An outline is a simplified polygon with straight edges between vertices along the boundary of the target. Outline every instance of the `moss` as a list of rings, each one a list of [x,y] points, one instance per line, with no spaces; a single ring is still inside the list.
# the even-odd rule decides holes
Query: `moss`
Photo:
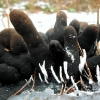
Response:
[[[3,7],[3,1],[1,0],[0,3],[0,7]]]

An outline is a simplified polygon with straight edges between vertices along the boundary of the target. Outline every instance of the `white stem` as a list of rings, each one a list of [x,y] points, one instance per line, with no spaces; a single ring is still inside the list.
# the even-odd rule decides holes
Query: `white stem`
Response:
[[[99,67],[97,64],[96,71],[97,76],[100,76]]]
[[[34,82],[33,76],[31,74],[30,80]]]
[[[77,91],[79,90],[77,85],[74,81],[73,77],[71,75],[71,81],[73,85]]]
[[[99,51],[100,47],[100,40],[97,45],[97,48]]]
[[[62,75],[62,67],[60,65],[60,79],[63,83],[64,81]]]
[[[99,66],[97,64],[96,71],[97,77],[98,85],[100,85],[100,75]]]
[[[64,60],[64,72],[67,80],[68,78],[69,80],[69,76],[67,70],[67,65],[68,65],[67,61],[65,62]]]
[[[71,50],[68,50],[68,47],[65,48],[66,50],[67,55],[71,58],[72,62],[73,64],[75,60],[75,59],[73,54],[72,54]]]
[[[45,78],[45,82],[48,84],[49,83],[46,76],[43,78]]]
[[[46,70],[45,67],[45,62],[44,60],[42,67],[39,62],[39,67],[40,67],[42,74],[43,72],[44,78],[46,83],[50,83],[46,80],[48,79],[48,75]]]
[[[53,69],[53,66],[51,66],[51,70],[52,74],[58,83],[62,83],[61,82],[58,78],[56,74]]]
[[[27,79],[25,79],[26,83],[28,82],[28,84],[26,85],[30,86],[30,84],[31,80],[29,78],[29,83]]]
[[[40,81],[43,82],[42,78],[40,73],[38,73]]]
[[[93,84],[93,81],[90,77],[89,80],[89,84]]]
[[[32,80],[34,82],[33,76],[31,75],[29,80],[28,85],[31,83]],[[25,80],[27,84],[27,79],[25,79]]]
[[[83,49],[83,56],[84,57],[80,56],[80,60],[79,69],[80,73],[82,73],[82,71],[84,68],[84,66],[86,62],[86,56],[87,58],[85,49]]]

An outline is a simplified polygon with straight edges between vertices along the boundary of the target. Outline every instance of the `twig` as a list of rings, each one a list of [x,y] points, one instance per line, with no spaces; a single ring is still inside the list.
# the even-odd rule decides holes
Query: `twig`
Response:
[[[80,77],[80,81],[82,88],[82,89],[86,91],[86,89],[87,91],[86,86],[83,81],[81,75]]]
[[[33,81],[32,89],[34,89],[36,77],[36,70],[33,75],[34,77],[34,83]]]
[[[82,57],[83,57],[83,52],[81,48],[79,42],[78,45],[79,51]]]
[[[90,78],[93,79],[92,76],[91,72],[87,63],[86,61],[85,66],[86,64],[86,68]],[[83,53],[81,48],[79,44],[78,42],[78,44],[79,50],[81,55],[83,56]]]
[[[100,22],[100,18],[99,20],[100,16],[100,5],[97,5],[97,26]]]
[[[14,96],[18,95],[30,82],[30,78],[23,87],[14,94]]]
[[[67,93],[72,89],[73,89],[74,86],[72,86],[68,88],[65,92],[66,93]],[[79,84],[81,81],[80,80],[75,84]]]
[[[86,70],[84,68],[84,71],[86,75],[88,78],[87,78],[88,80],[89,76]]]
[[[61,77],[63,78],[62,85],[60,92],[60,94],[61,96],[64,92],[66,88],[66,77],[64,76],[65,77]]]
[[[6,13],[8,25],[8,28],[10,28],[10,20],[9,15],[10,11],[9,4],[8,0],[6,0]]]
[[[89,79],[89,77],[85,75],[81,75],[84,76],[88,81]]]
[[[1,20],[4,27],[5,29],[6,27],[2,18]]]
[[[71,81],[76,91],[80,90],[78,88],[78,87],[73,78],[73,76],[71,76]]]
[[[5,48],[5,51],[9,52],[10,50],[7,48]]]
[[[90,78],[93,79],[92,76],[91,72],[88,66],[87,62],[85,63],[86,67],[86,68],[88,72]]]
[[[21,89],[17,91],[14,95],[15,96],[21,92],[32,80],[33,82],[32,89],[34,89],[35,82],[36,76],[36,72],[33,73],[35,74],[32,75],[31,76],[30,78]],[[33,76],[34,75],[34,78],[33,80]]]
[[[64,81],[62,84],[62,87],[60,91],[60,95],[62,95],[64,91],[65,85]]]

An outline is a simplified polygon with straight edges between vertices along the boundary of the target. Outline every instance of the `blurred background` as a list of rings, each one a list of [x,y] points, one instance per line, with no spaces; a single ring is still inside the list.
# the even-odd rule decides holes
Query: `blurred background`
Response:
[[[4,9],[8,7],[11,9],[16,8],[23,9],[30,12],[36,12],[41,10],[42,11],[47,12],[45,13],[50,13],[57,12],[59,10],[63,10],[61,9],[67,10],[71,12],[78,12],[82,11],[91,12],[95,12],[97,9],[97,5],[100,4],[100,0],[0,0],[0,6],[1,10],[2,8]]]
[[[56,17],[56,13],[60,10],[65,10],[66,12],[68,21],[67,22],[68,24],[71,20],[75,19],[78,19],[80,21],[85,21],[89,23],[93,23],[95,24],[100,23],[99,17],[100,17],[97,12],[100,12],[100,10],[98,11],[97,9],[99,8],[100,0],[0,0],[0,31],[5,28],[13,27],[10,22],[9,18],[9,14],[12,9],[19,9],[25,11],[32,20],[34,23],[36,27],[39,31],[45,32],[54,25]],[[51,20],[48,20],[49,19]]]

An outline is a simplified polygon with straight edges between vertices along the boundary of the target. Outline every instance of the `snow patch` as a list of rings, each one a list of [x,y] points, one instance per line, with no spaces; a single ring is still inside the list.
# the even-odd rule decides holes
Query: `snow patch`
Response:
[[[71,59],[73,64],[75,59],[74,56],[71,51],[73,50],[68,50],[68,47],[64,48],[66,49],[66,52]]]

